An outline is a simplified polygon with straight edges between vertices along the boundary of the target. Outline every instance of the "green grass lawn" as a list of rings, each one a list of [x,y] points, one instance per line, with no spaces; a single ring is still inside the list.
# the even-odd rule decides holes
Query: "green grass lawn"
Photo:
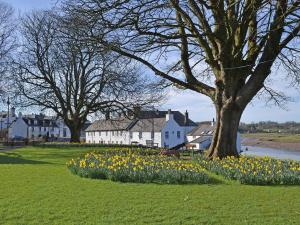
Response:
[[[71,174],[65,166],[66,161],[92,149],[90,148],[81,149],[77,148],[60,149],[50,148],[25,148],[0,154],[0,225],[37,224],[54,224],[65,225],[72,224],[76,225],[83,224],[206,224],[286,224],[299,224],[300,218],[300,186],[253,186],[241,185],[236,182],[225,181],[218,177],[219,181],[214,184],[204,185],[174,185],[115,183],[110,181],[85,179]]]
[[[283,143],[285,142],[300,143],[300,134],[288,134],[270,133],[251,133],[249,134],[242,134],[242,137],[251,138],[256,138],[261,140],[262,141],[266,141],[283,142]]]

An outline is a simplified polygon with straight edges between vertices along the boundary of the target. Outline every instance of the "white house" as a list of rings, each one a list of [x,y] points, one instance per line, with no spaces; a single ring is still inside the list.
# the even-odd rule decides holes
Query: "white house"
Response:
[[[129,119],[124,117],[113,119],[98,120],[86,129],[86,141],[89,143],[116,144],[132,144],[148,146],[166,147],[170,148],[186,142],[186,134],[198,125],[190,120],[187,111],[184,115],[178,111],[173,111],[169,110],[167,111],[140,111],[135,119]]]
[[[9,139],[33,139],[46,138],[51,141],[69,141],[71,136],[69,128],[65,124],[63,120],[54,116],[47,116],[43,114],[39,114],[23,115],[19,112],[19,116],[14,119],[10,125],[9,130]],[[82,131],[81,137],[85,140],[85,134],[84,129],[91,123],[87,122],[87,124]]]
[[[20,112],[19,115],[17,119],[12,123],[9,129],[9,138],[12,139],[25,138],[32,139],[36,139],[44,137],[50,138],[54,139],[59,137],[59,130],[55,120],[54,117],[52,117],[46,116],[42,114],[37,115],[31,114],[33,115],[27,115],[23,116]]]
[[[187,134],[188,148],[192,148],[196,150],[204,150],[208,148],[210,146],[215,128],[215,126],[214,122],[202,122],[196,127],[191,131]],[[240,134],[238,131],[237,136],[237,141],[236,145],[238,152],[241,152],[241,143]]]
[[[0,111],[0,131],[5,130],[14,122],[17,118],[15,111],[15,108],[13,107],[10,109],[9,116],[7,116],[7,112],[2,111],[1,113]]]

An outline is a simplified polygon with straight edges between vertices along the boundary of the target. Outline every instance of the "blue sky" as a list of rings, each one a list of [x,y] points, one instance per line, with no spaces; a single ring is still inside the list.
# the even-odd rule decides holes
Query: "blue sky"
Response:
[[[300,92],[295,90],[294,88],[290,88],[286,82],[285,76],[281,73],[276,75],[272,81],[273,86],[282,91],[283,91],[295,101],[286,104],[286,111],[276,106],[266,106],[264,101],[256,99],[246,109],[242,117],[241,121],[246,122],[264,121],[269,120],[282,122],[287,121],[295,121],[300,122]],[[170,93],[167,101],[162,108],[166,109],[170,108],[182,111],[188,110],[192,119],[196,121],[211,120],[215,115],[213,104],[208,98],[197,93],[189,91],[181,91],[175,90]],[[58,1],[56,0],[1,0],[10,4],[19,12],[26,12],[36,9],[44,9],[50,7]]]

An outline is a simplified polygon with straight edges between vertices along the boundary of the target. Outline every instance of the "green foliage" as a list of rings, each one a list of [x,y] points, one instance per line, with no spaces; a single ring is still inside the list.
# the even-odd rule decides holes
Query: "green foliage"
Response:
[[[300,162],[294,161],[283,161],[266,157],[244,157],[236,158],[232,157],[228,157],[222,160],[216,159],[210,161],[199,157],[198,161],[200,164],[209,170],[223,176],[228,179],[238,180],[243,184],[265,185],[276,184],[290,184],[288,185],[300,184]]]
[[[141,155],[136,152],[133,153],[129,151],[128,153],[109,154],[89,153],[82,157],[75,160],[72,159],[67,165],[71,172],[82,177],[106,179],[109,179],[113,181],[145,183],[171,183],[176,184],[191,183],[195,183],[199,184],[208,183],[209,178],[204,169],[198,164],[193,163],[189,161],[182,161],[177,159],[159,155]]]

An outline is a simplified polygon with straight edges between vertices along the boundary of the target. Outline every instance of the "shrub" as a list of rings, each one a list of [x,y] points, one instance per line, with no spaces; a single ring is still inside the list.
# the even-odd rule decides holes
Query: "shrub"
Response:
[[[200,164],[196,164],[192,162],[182,161],[177,159],[159,155],[141,155],[130,152],[114,154],[109,154],[89,153],[82,157],[75,160],[71,160],[67,165],[71,172],[82,177],[101,179],[109,179],[113,181],[145,183],[170,183],[174,184],[195,183],[197,184],[208,183],[209,178],[204,169]]]
[[[225,178],[230,179],[239,180],[243,184],[256,184],[260,185],[277,184],[300,184],[300,162],[294,161],[284,161],[271,158],[267,157],[243,157],[238,158],[230,157],[223,159],[215,159],[210,161],[199,157],[198,161],[202,166],[211,171],[224,176]]]

